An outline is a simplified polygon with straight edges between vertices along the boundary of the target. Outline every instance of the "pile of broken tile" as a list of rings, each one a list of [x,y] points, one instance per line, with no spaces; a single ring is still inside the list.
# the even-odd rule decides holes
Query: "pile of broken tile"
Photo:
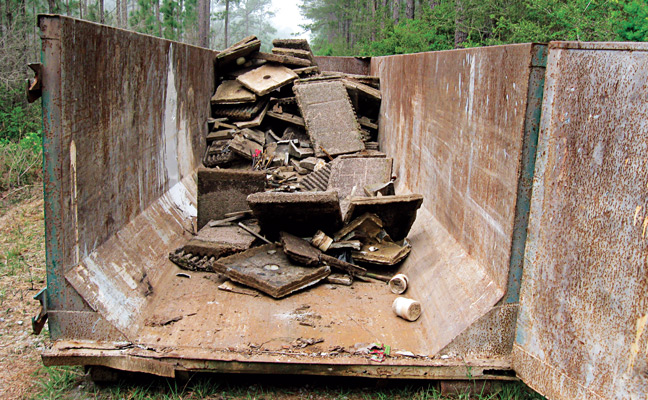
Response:
[[[255,289],[278,299],[323,281],[351,286],[354,281],[389,280],[384,274],[385,267],[398,266],[408,255],[411,248],[407,236],[422,202],[422,195],[396,195],[394,191],[393,160],[380,151],[377,141],[380,100],[380,83],[377,77],[320,72],[307,41],[299,39],[274,40],[272,53],[260,53],[260,41],[253,35],[218,54],[215,60],[216,75],[219,83],[212,99],[212,116],[203,168],[198,169],[198,233],[183,246],[170,255],[170,259],[183,269],[220,273],[235,282]]]

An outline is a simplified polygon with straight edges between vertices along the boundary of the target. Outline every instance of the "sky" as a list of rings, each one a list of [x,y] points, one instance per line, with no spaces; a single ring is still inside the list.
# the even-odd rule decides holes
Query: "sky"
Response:
[[[298,25],[303,24],[307,21],[301,16],[297,0],[272,0],[272,8],[275,13],[272,23],[277,30],[277,38],[303,38],[310,39],[309,32],[304,33],[303,29]],[[292,35],[298,33],[297,37]]]

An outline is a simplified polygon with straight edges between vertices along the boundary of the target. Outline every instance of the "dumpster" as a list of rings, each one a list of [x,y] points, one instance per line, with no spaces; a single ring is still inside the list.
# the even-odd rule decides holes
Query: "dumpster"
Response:
[[[399,269],[411,279],[408,295],[420,301],[424,313],[414,324],[395,317],[390,308],[395,295],[373,284],[333,289],[324,284],[280,300],[221,292],[207,273],[193,272],[187,278],[167,256],[191,237],[196,217],[196,170],[202,165],[211,97],[215,89],[214,51],[65,17],[41,15],[43,107],[47,277],[44,305],[54,345],[43,353],[44,364],[100,366],[172,377],[180,371],[327,375],[440,380],[473,379],[522,380],[552,398],[645,398],[647,387],[648,309],[645,253],[647,176],[645,166],[647,45],[570,43],[526,44],[370,58],[319,57],[321,69],[380,76],[382,95],[379,139],[381,150],[393,157],[398,191],[424,194],[424,201],[409,236],[412,253]],[[378,363],[353,350],[375,341],[390,346],[393,354]]]

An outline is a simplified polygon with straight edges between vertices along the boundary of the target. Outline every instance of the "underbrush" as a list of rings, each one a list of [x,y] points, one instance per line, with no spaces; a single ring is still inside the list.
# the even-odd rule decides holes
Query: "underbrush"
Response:
[[[41,191],[42,173],[42,138],[40,132],[32,132],[27,134],[18,141],[11,141],[7,139],[0,139],[0,215],[3,214],[6,207],[33,196],[35,191]]]

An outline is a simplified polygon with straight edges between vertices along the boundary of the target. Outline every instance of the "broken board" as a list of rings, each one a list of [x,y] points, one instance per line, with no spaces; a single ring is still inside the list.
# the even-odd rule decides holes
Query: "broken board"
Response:
[[[293,264],[279,246],[275,244],[269,244],[253,248],[244,252],[220,259],[214,263],[215,271],[221,273],[234,281],[259,290],[275,298],[280,298],[299,290],[312,285],[330,275],[330,268],[326,266],[311,268],[300,266]]]
[[[290,69],[283,66],[267,64],[244,74],[238,77],[237,81],[260,97],[267,94],[274,90],[291,82],[298,78],[297,74]]]
[[[419,194],[410,194],[408,195],[400,195],[376,197],[356,197],[351,199],[346,216],[345,220],[350,221],[357,217],[367,213],[372,213],[378,216],[381,220],[385,230],[395,242],[406,238],[416,218],[417,212],[423,201],[423,196]]]
[[[211,100],[211,104],[235,104],[252,102],[256,101],[256,95],[247,89],[238,82],[234,80],[225,80],[217,88],[215,93]]]
[[[317,156],[323,156],[327,154],[332,156],[360,151],[364,149],[360,128],[344,85],[339,81],[313,81],[296,84],[293,89],[296,95],[299,108],[304,119],[307,130],[313,144]]]
[[[310,236],[318,230],[328,233],[332,233],[341,227],[342,221],[337,194],[333,192],[315,192],[293,193],[269,192],[260,192],[249,195],[247,199],[250,208],[258,220],[263,233],[272,237],[277,237],[280,231],[285,231],[301,237]]]

